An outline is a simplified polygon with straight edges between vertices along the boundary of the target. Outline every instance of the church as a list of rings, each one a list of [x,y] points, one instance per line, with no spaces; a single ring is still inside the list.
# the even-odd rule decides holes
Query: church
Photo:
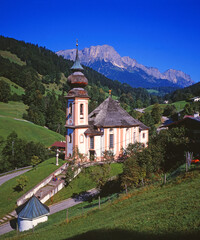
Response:
[[[70,158],[73,154],[74,150],[77,148],[80,153],[86,156],[86,161],[94,160],[95,161],[101,161],[104,151],[112,151],[115,159],[118,159],[124,149],[131,143],[139,142],[145,147],[147,147],[149,134],[149,128],[139,121],[130,116],[124,109],[120,107],[120,103],[112,98],[110,90],[109,97],[88,115],[88,105],[89,97],[87,92],[84,88],[89,83],[83,72],[84,70],[80,63],[78,52],[78,44],[76,44],[76,60],[71,68],[72,72],[67,81],[71,88],[66,97],[67,102],[66,117],[66,135],[65,158],[66,159]]]

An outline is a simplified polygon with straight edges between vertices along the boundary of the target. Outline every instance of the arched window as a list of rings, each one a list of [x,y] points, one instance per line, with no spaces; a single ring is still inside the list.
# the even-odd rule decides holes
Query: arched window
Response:
[[[70,132],[69,137],[69,143],[72,143],[72,134]]]
[[[80,104],[80,118],[83,119],[83,118],[84,114],[83,116],[84,112],[84,105],[82,104]]]
[[[69,106],[69,114],[72,115],[72,103],[70,103]]]

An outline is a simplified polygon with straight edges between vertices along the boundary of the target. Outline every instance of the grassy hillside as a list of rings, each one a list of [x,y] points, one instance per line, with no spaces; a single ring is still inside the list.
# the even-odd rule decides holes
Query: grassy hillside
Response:
[[[28,177],[28,181],[27,185],[24,189],[24,190],[19,192],[14,190],[14,189],[17,184],[16,179],[20,177],[18,177],[14,178],[4,183],[0,188],[0,197],[1,195],[0,202],[0,218],[4,216],[15,209],[16,205],[15,205],[18,198],[22,196],[25,193],[32,188],[42,180],[45,178],[63,164],[64,164],[64,160],[59,160],[59,166],[55,166],[55,158],[51,158],[51,159],[45,161],[38,165],[37,169],[33,169],[28,172],[24,173],[23,175]]]
[[[7,117],[4,116],[0,117],[0,134],[4,139],[13,131],[15,131],[18,135],[18,137],[29,141],[40,142],[44,144],[45,146],[49,146],[56,141],[60,141],[65,139],[64,136],[45,128],[26,121],[21,119],[17,120],[18,119],[14,119]]]
[[[4,80],[3,81],[8,83],[10,85],[11,93],[12,94],[16,93],[17,95],[21,95],[25,93],[24,89],[18,85],[14,83],[7,78],[3,77],[0,77],[0,80]]]
[[[70,222],[66,224],[66,211],[49,216],[49,222],[44,223],[35,228],[34,234],[32,231],[18,235],[14,232],[7,235],[11,237],[10,239],[37,239],[35,238],[46,239],[71,239],[75,240],[90,239],[119,240],[124,239],[129,240],[139,240],[143,239],[150,240],[164,240],[171,239],[176,240],[195,239],[199,239],[200,229],[200,220],[199,215],[200,209],[199,205],[200,193],[199,189],[200,175],[199,169],[178,177],[175,181],[162,186],[150,186],[131,192],[127,195],[123,194],[116,200],[113,200],[111,203],[107,202],[100,210],[96,209],[91,210],[83,215],[81,211],[77,212],[77,206],[76,209],[77,216],[70,218]],[[84,210],[88,209],[90,204],[86,206],[82,205]],[[70,209],[69,212],[74,211]]]
[[[15,131],[18,135],[18,137],[29,141],[40,142],[44,144],[46,146],[50,146],[53,142],[62,140],[66,139],[61,135],[55,132],[41,126],[32,123],[22,119],[22,115],[26,112],[27,106],[20,102],[16,102],[2,103],[1,101],[0,106],[0,134],[5,140],[9,134],[13,131]]]
[[[96,187],[96,183],[91,179],[89,171],[94,168],[98,168],[100,166],[92,166],[94,167],[87,168],[82,171],[78,177],[73,180],[66,188],[64,188],[56,194],[51,202],[52,203],[56,203],[70,197],[74,194],[79,194],[79,193]],[[112,163],[111,166],[110,177],[115,176],[122,173],[123,171],[123,164],[119,163]],[[50,202],[51,201],[47,202],[50,203]]]
[[[17,56],[17,55],[12,53],[8,51],[6,51],[0,50],[0,56],[2,56],[4,58],[8,59],[10,62],[15,63],[21,66],[25,65],[27,64],[18,57]]]
[[[17,102],[9,101],[11,102],[7,103],[0,102],[0,115],[11,117],[18,118],[22,118],[23,114],[27,112],[26,111],[28,107],[28,106],[24,104],[21,102]]]
[[[174,105],[176,107],[177,111],[179,111],[183,109],[187,103],[186,101],[179,101],[175,102],[171,104],[168,105]],[[145,112],[151,112],[153,107],[153,105],[148,106],[145,110]],[[164,109],[167,105],[168,104],[166,104],[159,104],[160,107],[163,111]]]

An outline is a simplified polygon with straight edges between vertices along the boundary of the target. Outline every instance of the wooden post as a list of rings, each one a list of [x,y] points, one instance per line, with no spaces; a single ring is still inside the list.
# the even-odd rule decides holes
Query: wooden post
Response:
[[[83,212],[83,206],[82,209],[82,215],[84,215]]]
[[[142,185],[144,188],[144,182],[142,177]]]
[[[164,179],[164,184],[166,184],[166,174],[165,172]]]
[[[98,198],[99,200],[99,210],[100,208],[100,194]]]
[[[186,161],[186,173],[188,171],[188,167],[187,160]]]
[[[126,195],[128,191],[127,190],[127,184],[125,184],[125,189]]]
[[[67,207],[66,219],[67,224],[69,222],[68,215],[68,209]]]
[[[18,223],[17,221],[16,224],[17,236],[19,234],[19,230]]]

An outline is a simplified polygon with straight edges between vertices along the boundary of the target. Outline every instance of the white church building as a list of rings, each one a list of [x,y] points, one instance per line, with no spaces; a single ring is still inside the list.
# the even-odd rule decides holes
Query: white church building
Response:
[[[78,43],[77,45],[76,58],[74,64],[71,68],[73,72],[68,78],[68,83],[71,88],[66,97],[67,101],[66,118],[66,137],[65,158],[68,159],[73,155],[74,149],[78,148],[79,152],[85,155],[87,161],[93,160],[98,161],[102,161],[103,152],[108,151],[112,151],[116,160],[122,153],[122,149],[125,149],[129,144],[138,142],[143,144],[144,147],[147,147],[149,134],[149,128],[138,120],[132,117],[122,108],[120,106],[119,102],[113,99],[112,98],[110,93],[109,97],[88,115],[88,103],[89,97],[87,91],[83,88],[89,83],[83,72],[83,68],[80,63],[78,55]]]

